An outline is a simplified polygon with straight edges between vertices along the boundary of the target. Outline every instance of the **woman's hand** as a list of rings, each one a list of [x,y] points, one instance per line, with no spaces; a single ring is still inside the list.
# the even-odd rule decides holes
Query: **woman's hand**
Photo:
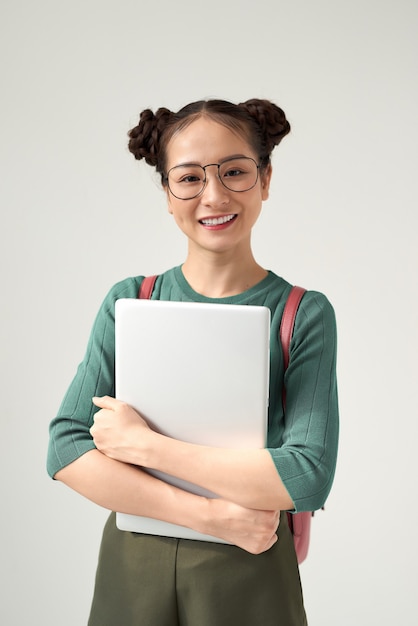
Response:
[[[277,542],[278,538],[276,532],[280,522],[280,511],[269,511],[246,508],[223,499],[208,499],[209,513],[204,532],[225,540],[253,554],[259,554],[268,550]]]
[[[93,403],[101,409],[94,415],[94,423],[90,430],[91,435],[98,450],[109,457],[127,463],[141,465],[141,445],[152,432],[143,418],[129,405],[109,396],[93,397]]]

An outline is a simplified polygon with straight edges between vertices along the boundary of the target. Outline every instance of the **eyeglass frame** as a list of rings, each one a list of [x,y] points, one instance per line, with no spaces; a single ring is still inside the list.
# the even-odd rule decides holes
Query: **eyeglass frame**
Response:
[[[254,188],[258,181],[261,163],[257,163],[254,158],[245,156],[237,156],[235,157],[231,157],[219,163],[210,163],[203,166],[197,163],[187,163],[176,165],[169,169],[167,173],[163,178],[163,180],[166,184],[169,191],[176,199],[187,201],[199,197],[204,191],[207,185],[206,167],[215,166],[217,167],[217,177],[224,188],[235,193],[244,193]],[[241,159],[252,160],[256,164],[257,174],[256,179],[253,185],[247,189],[243,190],[234,190],[229,188],[222,180],[219,173],[219,168],[230,161],[238,160]],[[187,166],[197,166],[204,170],[204,175],[203,186],[199,193],[187,198],[182,198],[175,195],[170,188],[169,179],[169,175],[171,171],[177,168]]]

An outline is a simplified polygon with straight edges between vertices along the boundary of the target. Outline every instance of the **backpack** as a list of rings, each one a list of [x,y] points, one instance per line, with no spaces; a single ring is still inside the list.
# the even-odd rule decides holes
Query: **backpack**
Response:
[[[289,350],[297,311],[301,300],[306,290],[303,287],[293,286],[286,302],[280,326],[280,337],[282,345],[284,362],[284,371],[288,367],[290,355]],[[298,564],[300,564],[306,559],[309,546],[311,522],[314,512],[309,512],[287,513],[288,524],[292,534]],[[154,275],[144,278],[139,289],[138,298],[146,299],[150,299],[157,276]],[[284,386],[282,400],[285,408],[286,395]]]

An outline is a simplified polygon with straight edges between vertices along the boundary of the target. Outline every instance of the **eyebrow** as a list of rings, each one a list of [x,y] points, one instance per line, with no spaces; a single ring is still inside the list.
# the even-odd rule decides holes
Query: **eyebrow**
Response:
[[[230,160],[242,158],[253,158],[243,154],[235,154],[230,156],[229,156],[219,160],[219,163],[213,163],[216,164],[222,164]],[[173,169],[173,167],[178,167],[197,166],[204,167],[198,162],[192,161],[188,161],[186,162],[180,163],[171,167],[171,168],[168,169]],[[211,165],[211,163],[207,164],[205,165]]]

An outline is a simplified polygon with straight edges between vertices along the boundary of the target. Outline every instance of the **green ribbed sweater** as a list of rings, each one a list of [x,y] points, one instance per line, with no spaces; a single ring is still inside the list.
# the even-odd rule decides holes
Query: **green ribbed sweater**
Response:
[[[319,292],[307,291],[301,302],[290,347],[290,363],[285,376],[286,388],[286,417],[282,408],[283,360],[279,332],[283,310],[291,285],[271,272],[259,283],[241,294],[225,298],[209,298],[196,293],[186,281],[180,267],[176,267],[157,277],[152,299],[268,306],[271,311],[270,389],[268,437],[267,446],[278,472],[295,504],[295,511],[316,510],[323,506],[331,488],[335,471],[338,441],[338,407],[336,377],[336,331],[334,311],[326,297]],[[88,344],[86,353],[64,398],[57,416],[51,421],[47,466],[48,472],[52,478],[57,471],[95,447],[89,432],[96,408],[92,403],[92,396],[114,395],[114,303],[119,298],[136,298],[143,276],[126,279],[114,285],[105,298],[96,318]]]

